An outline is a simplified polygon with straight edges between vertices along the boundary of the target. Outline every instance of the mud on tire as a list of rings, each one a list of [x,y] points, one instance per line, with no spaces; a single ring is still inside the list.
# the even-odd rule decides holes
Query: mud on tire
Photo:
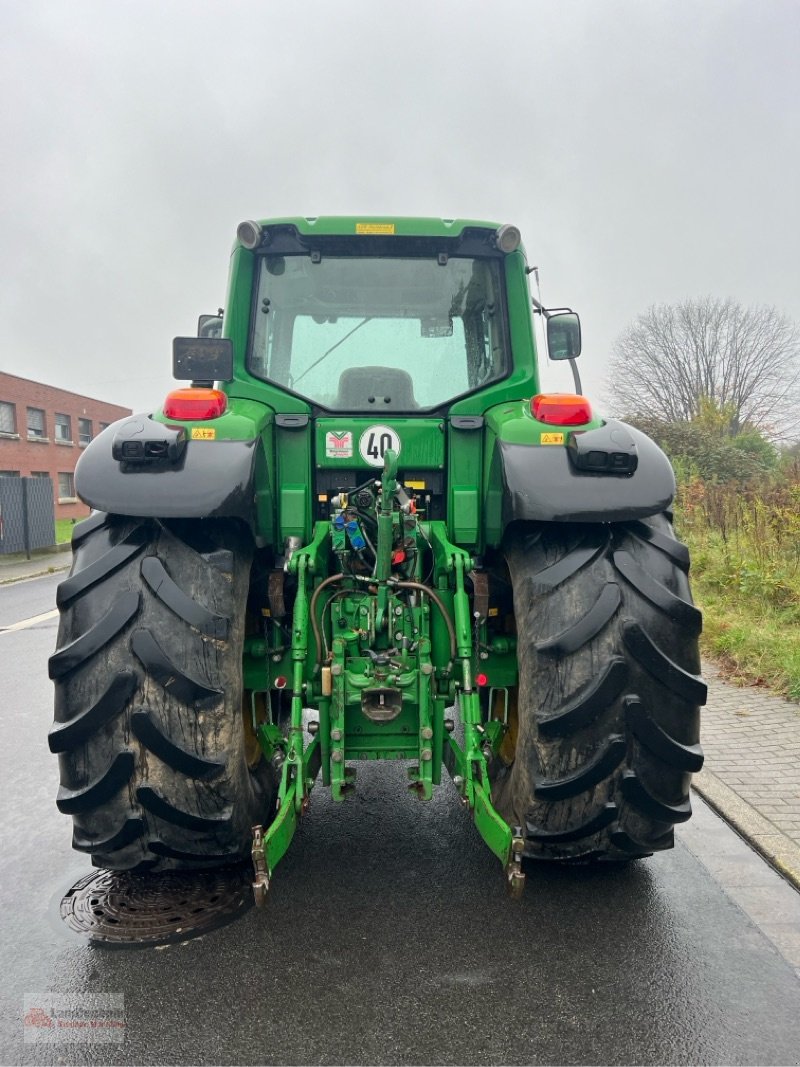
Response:
[[[248,533],[236,524],[207,521],[164,523],[95,514],[75,527],[71,575],[58,587],[57,602],[61,615],[56,651],[48,665],[55,686],[55,723],[49,734],[50,749],[59,755],[61,785],[57,798],[58,809],[73,816],[73,848],[89,853],[95,866],[113,869],[208,867],[236,861],[248,851],[252,824],[263,821],[274,801],[272,773],[262,761],[248,767],[242,711],[242,653],[252,544]]]
[[[700,612],[693,606],[688,583],[689,556],[686,547],[675,538],[667,516],[620,524],[516,526],[504,547],[513,589],[519,658],[518,736],[514,763],[494,783],[494,801],[508,822],[524,827],[527,857],[571,860],[596,858],[627,859],[673,846],[673,825],[690,818],[689,781],[704,759],[699,744],[699,706],[705,703],[706,687],[699,675]]]

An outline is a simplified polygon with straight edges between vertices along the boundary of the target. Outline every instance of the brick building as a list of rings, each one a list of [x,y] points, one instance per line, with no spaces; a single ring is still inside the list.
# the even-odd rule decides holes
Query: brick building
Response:
[[[84,517],[90,509],[75,496],[74,471],[82,449],[103,429],[111,423],[130,414],[132,410],[5,373],[0,371],[0,476],[49,476],[53,481],[56,519]]]

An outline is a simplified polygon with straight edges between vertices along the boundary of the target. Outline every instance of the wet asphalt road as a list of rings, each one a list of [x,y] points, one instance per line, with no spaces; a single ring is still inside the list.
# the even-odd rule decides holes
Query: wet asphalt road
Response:
[[[550,1063],[794,1064],[800,1061],[800,977],[685,846],[620,870],[537,868],[529,873],[525,898],[518,904],[504,897],[499,867],[480,841],[449,784],[426,806],[406,794],[402,766],[359,766],[359,791],[340,808],[318,786],[311,809],[273,883],[269,906],[200,939],[160,949],[113,951],[94,948],[62,929],[50,912],[68,885],[90,869],[88,860],[70,849],[70,820],[56,811],[57,762],[45,745],[53,699],[45,662],[55,642],[56,619],[0,635],[3,699],[0,733],[3,757],[3,854],[0,887],[0,949],[4,981],[0,993],[0,1061],[4,1063]],[[123,996],[126,1026],[123,1044],[23,1044],[23,1004],[55,990],[78,1000],[99,995]],[[56,577],[0,588],[0,627],[52,609]],[[708,812],[718,847],[745,847]]]

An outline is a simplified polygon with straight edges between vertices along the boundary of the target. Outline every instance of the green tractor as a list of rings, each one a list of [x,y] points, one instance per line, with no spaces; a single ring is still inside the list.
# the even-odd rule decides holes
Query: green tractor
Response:
[[[523,859],[627,861],[672,846],[674,824],[690,817],[689,780],[703,763],[697,728],[707,689],[699,675],[700,612],[691,604],[688,552],[671,531],[674,476],[665,455],[637,429],[597,415],[581,392],[539,393],[534,315],[543,317],[550,358],[575,361],[581,346],[578,315],[546,309],[529,294],[525,255],[517,228],[479,221],[321,217],[245,222],[236,233],[225,314],[202,317],[198,338],[176,338],[173,370],[190,385],[170,393],[161,409],[115,422],[87,447],[76,470],[76,489],[94,512],[74,529],[72,573],[59,587],[60,633],[49,667],[57,691],[50,746],[60,759],[59,810],[74,817],[73,846],[103,869],[211,868],[253,856],[255,898],[261,903],[318,779],[342,802],[355,790],[358,760],[406,760],[410,788],[428,801],[446,768],[481,837],[501,862],[512,894],[524,887]]]

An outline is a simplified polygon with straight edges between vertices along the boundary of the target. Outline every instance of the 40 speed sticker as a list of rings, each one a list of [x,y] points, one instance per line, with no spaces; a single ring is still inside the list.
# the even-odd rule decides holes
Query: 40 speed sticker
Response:
[[[359,442],[359,449],[362,459],[368,464],[375,467],[382,467],[386,450],[391,449],[399,455],[401,448],[401,443],[398,434],[390,427],[383,425],[374,425],[366,429],[361,435]]]

